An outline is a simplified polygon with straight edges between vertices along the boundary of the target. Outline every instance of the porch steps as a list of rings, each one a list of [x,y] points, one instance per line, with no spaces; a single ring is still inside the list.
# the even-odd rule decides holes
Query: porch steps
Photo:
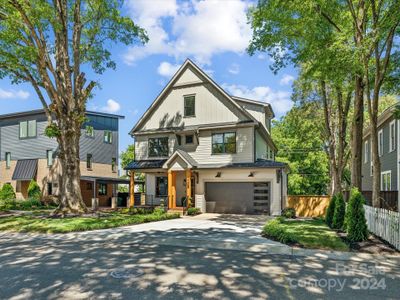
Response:
[[[168,210],[167,212],[170,213],[179,213],[182,217],[184,214],[184,208],[182,207],[178,207],[169,209]]]

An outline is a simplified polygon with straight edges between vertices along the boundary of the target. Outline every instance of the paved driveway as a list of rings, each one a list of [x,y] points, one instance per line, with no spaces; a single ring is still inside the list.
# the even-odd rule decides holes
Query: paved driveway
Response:
[[[266,217],[256,216],[224,216],[207,214],[191,218],[186,218],[112,229],[62,235],[0,234],[0,299],[209,299],[296,299],[325,298],[346,299],[350,298],[371,299],[398,298],[400,274],[399,266],[389,261],[377,262],[381,272],[377,275],[366,274],[359,266],[364,261],[344,262],[321,256],[314,256],[298,258],[286,255],[272,255],[253,247],[267,244],[279,245],[258,236]],[[349,268],[354,273],[346,274],[337,269],[338,264]],[[371,288],[373,279],[382,280],[385,285]],[[357,279],[367,280],[361,288],[357,288]],[[375,266],[375,262],[368,261],[367,266]]]

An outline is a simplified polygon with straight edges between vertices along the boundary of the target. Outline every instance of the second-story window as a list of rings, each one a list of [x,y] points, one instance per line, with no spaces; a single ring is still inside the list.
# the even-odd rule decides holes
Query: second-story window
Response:
[[[228,154],[236,153],[236,133],[234,132],[229,132],[225,133],[218,133],[212,134],[212,153],[215,154],[230,153]]]
[[[116,172],[117,170],[117,162],[116,158],[112,158],[111,164],[112,172]]]
[[[93,139],[94,135],[94,130],[93,126],[91,126],[87,125],[85,129],[85,135],[88,137],[92,137]]]
[[[104,143],[112,144],[112,131],[104,131]]]
[[[87,169],[90,169],[88,170],[92,169],[92,158],[93,160],[92,154],[87,154],[87,162],[86,160],[87,165]]]
[[[195,115],[195,95],[191,95],[187,96],[184,96],[184,117],[194,117]]]
[[[11,152],[6,152],[5,155],[6,167],[8,170],[11,166]]]
[[[369,151],[370,147],[369,146],[369,142],[367,141],[365,141],[364,146],[364,163],[367,163],[369,160]]]
[[[51,150],[47,150],[46,152],[47,162],[47,166],[50,167],[53,165],[53,151]]]
[[[185,144],[193,144],[194,138],[194,136],[192,135],[186,135],[185,138]]]
[[[168,137],[164,137],[160,138],[149,138],[148,143],[148,156],[151,157],[164,157],[168,156],[169,151],[168,142]]]
[[[380,130],[378,133],[378,150],[379,156],[382,156],[383,154],[383,130]]]
[[[389,130],[390,140],[389,144],[390,149],[389,151],[391,152],[395,150],[396,149],[396,145],[395,130],[395,121],[392,121],[389,126]]]
[[[36,120],[31,120],[27,121],[21,121],[19,124],[19,136],[21,139],[28,138],[33,138],[37,136],[37,127]]]

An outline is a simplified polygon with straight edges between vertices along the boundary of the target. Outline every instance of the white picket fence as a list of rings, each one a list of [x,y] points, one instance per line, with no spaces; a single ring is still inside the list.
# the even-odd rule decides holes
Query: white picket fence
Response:
[[[365,214],[369,231],[380,237],[392,245],[397,249],[400,250],[400,213],[380,208],[371,207],[364,204]]]

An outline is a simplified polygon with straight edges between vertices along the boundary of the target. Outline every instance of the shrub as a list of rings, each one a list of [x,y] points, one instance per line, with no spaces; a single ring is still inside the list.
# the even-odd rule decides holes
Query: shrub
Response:
[[[8,200],[0,200],[0,211],[14,210],[17,209],[17,204],[15,199],[10,199]]]
[[[344,200],[343,196],[342,194],[338,194],[337,193],[336,198],[334,213],[332,223],[332,228],[337,229],[341,229],[343,226],[345,215],[346,206]]]
[[[188,215],[193,216],[201,214],[200,208],[190,207],[189,209],[188,207],[187,214]]]
[[[267,222],[263,229],[263,235],[270,238],[280,242],[283,243],[288,244],[293,243],[296,241],[292,234],[286,231],[285,230],[282,226],[282,219],[284,218],[277,218]]]
[[[18,201],[17,204],[17,209],[22,210],[29,210],[37,208],[42,208],[42,203],[37,199],[27,199],[29,200]]]
[[[281,213],[281,217],[282,216],[286,218],[292,218],[292,219],[296,218],[296,212],[294,208],[284,208]]]
[[[16,196],[13,188],[11,184],[10,183],[5,183],[0,191],[0,200],[15,200],[16,198]]]
[[[358,242],[363,241],[367,239],[369,235],[363,205],[365,202],[365,200],[357,188],[352,189],[350,198],[348,206],[348,212],[346,215],[346,225],[347,237],[350,241],[354,242]]]
[[[333,195],[330,200],[328,207],[326,211],[325,221],[327,225],[331,228],[332,228],[334,212],[335,212],[336,199],[336,195]]]
[[[28,197],[31,199],[39,200],[41,196],[41,191],[39,186],[36,181],[32,179],[28,187]]]
[[[156,207],[153,212],[154,213],[158,215],[164,214],[165,212],[165,211],[164,207]]]

